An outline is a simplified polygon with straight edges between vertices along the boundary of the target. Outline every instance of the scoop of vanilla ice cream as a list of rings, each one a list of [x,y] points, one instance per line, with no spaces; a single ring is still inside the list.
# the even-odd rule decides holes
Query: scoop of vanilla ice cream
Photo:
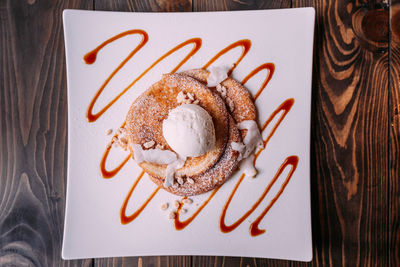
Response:
[[[208,112],[198,105],[192,104],[182,104],[169,112],[168,118],[163,121],[163,135],[168,144],[181,158],[192,157],[196,157],[204,154],[214,147],[216,141],[214,125],[211,117]]]

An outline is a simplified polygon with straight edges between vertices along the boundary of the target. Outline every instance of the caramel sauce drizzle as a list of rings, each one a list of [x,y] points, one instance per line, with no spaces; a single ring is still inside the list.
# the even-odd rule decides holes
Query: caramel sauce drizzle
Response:
[[[137,51],[141,49],[148,40],[147,33],[140,30],[131,30],[117,35],[105,41],[95,49],[84,56],[84,59],[87,64],[91,64],[95,62],[97,53],[108,44],[120,38],[129,34],[142,33],[144,37],[142,41],[124,60],[112,73],[98,90],[91,102],[88,108],[87,115],[89,122],[92,122],[96,120],[124,94],[138,81],[148,72],[160,62],[178,50],[190,44],[195,44],[191,50],[174,68],[171,72],[175,72],[200,49],[202,42],[200,38],[193,38],[179,44],[167,52],[154,62],[130,84],[122,91],[100,111],[94,115],[92,112],[94,105],[106,86],[113,77],[132,57]],[[115,176],[129,160],[129,155],[114,169],[110,171],[106,170],[105,166],[111,147],[107,147],[101,159],[100,166],[101,173],[104,178],[110,178]],[[124,123],[121,127],[125,126],[125,121]]]
[[[268,70],[268,74],[260,87],[258,91],[253,98],[255,102],[257,99],[261,94],[271,79],[273,75],[275,70],[275,66],[274,63],[264,63],[253,70],[243,79],[241,83],[243,85],[251,78],[261,71],[265,69]]]
[[[119,39],[128,35],[138,34],[142,36],[142,40],[140,42],[106,79],[94,96],[89,105],[86,116],[89,122],[95,121],[110,107],[129,89],[131,85],[127,87],[120,93],[116,97],[97,113],[93,115],[93,108],[97,100],[107,85],[114,76],[148,41],[148,35],[145,31],[136,29],[123,32],[112,37],[102,43],[97,47],[93,50],[84,55],[84,60],[86,64],[92,64],[96,61],[98,52],[106,46],[111,43]]]
[[[250,216],[263,200],[286,166],[286,161],[292,157],[288,157],[282,165],[278,171],[274,178],[269,184],[263,193],[260,197],[246,213],[232,224],[230,225],[226,225],[225,220],[226,213],[229,206],[237,190],[244,179],[246,175],[242,174],[240,177],[223,208],[220,218],[220,228],[222,232],[227,233],[232,231],[238,227],[248,216]],[[290,110],[294,103],[294,99],[288,99],[281,104],[270,116],[263,125],[262,132],[266,129],[270,122],[274,119],[276,115],[283,111],[280,117],[272,129],[270,133],[264,140],[264,148],[260,149],[255,153],[254,164],[255,164],[257,159],[261,152],[265,149],[267,144],[279,126]],[[293,172],[288,173],[287,182],[289,181],[293,173],[296,168],[292,168]],[[276,200],[272,203],[271,208]],[[265,216],[264,214],[259,221]],[[281,195],[279,193],[278,197]],[[253,232],[250,233],[253,235]]]
[[[144,71],[126,87],[112,100],[103,108],[97,113],[93,115],[93,108],[97,100],[103,91],[106,86],[109,82],[115,75],[148,41],[148,37],[147,33],[141,30],[131,30],[119,34],[107,40],[90,52],[85,55],[84,59],[87,64],[92,64],[95,62],[98,52],[108,44],[118,39],[130,34],[139,34],[143,37],[141,41],[135,48],[119,65],[110,75],[105,81],[99,89],[90,103],[87,112],[87,118],[89,122],[95,121],[100,117],[123,95],[139,80],[155,66],[160,62],[178,50],[190,44],[194,44],[194,45],[190,52],[179,63],[171,72],[175,72],[200,49],[202,42],[200,38],[193,38],[181,43],[167,52],[159,58]]]
[[[195,44],[191,50],[175,67],[171,72],[175,72],[200,49],[202,42],[200,38],[193,38],[179,44],[164,54],[154,62],[125,88],[112,100],[96,114],[93,114],[93,107],[106,86],[115,75],[148,41],[148,36],[146,32],[142,30],[130,30],[116,35],[104,42],[84,56],[84,61],[88,64],[93,64],[96,60],[98,52],[107,45],[125,36],[132,34],[138,34],[142,36],[142,40],[118,66],[108,77],[96,93],[89,106],[86,115],[89,122],[95,121],[100,117],[124,94],[139,80],[157,64],[178,50],[190,44]],[[298,156],[290,156],[283,163],[261,196],[256,202],[251,209],[246,212],[241,218],[231,225],[227,226],[225,223],[225,216],[229,205],[233,197],[244,178],[244,174],[242,174],[226,202],[220,217],[220,227],[222,232],[229,232],[233,230],[243,222],[258,206],[266,196],[273,185],[287,166],[291,165],[292,167],[285,181],[282,185],[280,190],[269,204],[250,226],[250,235],[255,236],[264,233],[265,231],[258,228],[259,224],[283,192],[297,166],[298,160]],[[126,209],[130,199],[135,189],[145,172],[143,170],[135,181],[127,195],[122,205],[120,212],[121,224],[127,224],[136,219],[161,188],[157,187],[142,205],[132,214],[127,217]],[[251,49],[251,41],[247,39],[243,39],[233,43],[221,50],[204,65],[202,69],[206,69],[223,55],[237,47],[242,47],[242,52],[238,59],[234,62],[228,73],[228,77]],[[263,125],[262,130],[263,132],[277,114],[283,111],[281,116],[264,142],[264,148],[257,151],[255,155],[254,164],[259,155],[265,148],[268,142],[294,103],[294,99],[288,99],[277,108]],[[250,79],[262,70],[268,70],[266,77],[254,97],[254,101],[260,96],[274,74],[275,66],[273,63],[266,63],[259,66],[253,70],[243,79],[242,84],[245,84]],[[181,202],[174,222],[176,230],[181,230],[190,224],[211,200],[220,188],[220,186],[212,191],[210,195],[203,203],[190,217],[183,221],[179,220],[179,212],[183,205]],[[110,178],[116,175],[128,161],[130,156],[124,159],[117,167],[110,171],[105,168],[106,161],[111,149],[110,145],[105,151],[101,160],[100,165],[101,172],[104,178]]]
[[[145,172],[143,171],[142,171],[132,186],[124,201],[120,211],[120,219],[122,224],[124,225],[129,223],[136,219],[148,204],[160,189],[160,187],[157,187],[153,192],[141,206],[132,214],[128,216],[126,216],[126,209],[129,201],[132,195],[132,194],[140,180],[141,180]]]
[[[229,76],[231,75],[233,71],[246,55],[250,49],[251,47],[251,41],[247,39],[243,39],[235,42],[223,49],[219,52],[205,64],[205,65],[201,68],[206,69],[213,63],[223,55],[235,48],[241,46],[242,48],[242,52],[240,56],[236,62],[234,63],[230,69],[227,74]]]
[[[258,225],[281,195],[292,176],[297,167],[298,161],[298,156],[289,156],[280,167],[279,169],[262,194],[259,198],[248,211],[237,220],[230,225],[225,225],[225,218],[227,210],[231,201],[239,186],[242,182],[246,175],[242,174],[230,195],[228,199],[223,208],[220,219],[220,228],[223,233],[227,233],[232,231],[238,227],[245,219],[249,217],[260,204],[280,176],[283,171],[288,165],[292,165],[291,169],[279,191],[264,210],[250,226],[250,233],[253,237],[261,234],[265,232],[265,230],[258,229]]]
[[[285,189],[297,167],[299,159],[297,156],[288,156],[280,167],[278,171],[275,175],[273,179],[265,190],[260,198],[262,200],[266,196],[273,185],[277,180],[280,176],[285,168],[290,165],[292,166],[289,173],[286,178],[280,189],[273,199],[272,199],[268,205],[263,211],[255,220],[250,226],[250,232],[251,236],[257,236],[262,234],[266,231],[263,229],[259,229],[259,224],[271,208],[279,198]]]
[[[101,159],[100,166],[100,170],[103,177],[103,178],[108,179],[114,177],[122,168],[129,160],[130,156],[128,156],[115,168],[110,171],[107,170],[105,166],[109,153],[112,147],[113,146],[108,146],[105,151]]]
[[[218,191],[220,189],[221,185],[220,185],[212,191],[210,195],[202,204],[202,205],[198,207],[198,208],[190,217],[183,221],[180,221],[179,217],[179,213],[183,206],[183,204],[181,200],[177,209],[176,216],[174,220],[174,223],[176,230],[181,230],[183,229],[191,223],[204,208],[214,196]],[[183,197],[182,201],[184,199]]]
[[[161,61],[173,53],[191,43],[195,42],[195,45],[188,55],[171,71],[176,72],[184,63],[200,49],[201,45],[201,39],[197,38],[193,38],[176,46],[158,59],[115,98],[110,102],[108,107],[104,108],[101,114],[97,112],[98,116],[95,120],[99,117],[130,88],[151,69]],[[203,66],[204,69],[208,67],[224,54],[235,48],[240,46],[242,47],[242,51],[241,55],[229,71],[230,74],[241,61],[248,52],[251,46],[251,41],[247,39],[243,39],[229,45],[218,53]],[[111,147],[107,147],[101,159],[100,166],[101,173],[104,178],[111,178],[115,176],[129,160],[129,156],[126,157],[117,167],[110,171],[107,170],[105,166]],[[87,64],[92,64],[96,59],[97,52],[111,42],[129,34],[137,33],[137,30],[132,30],[117,35],[105,41],[95,49],[84,56],[84,59]],[[92,116],[92,109],[100,94],[101,94],[105,87],[112,78],[134,54],[132,51],[131,54],[117,68],[107,79],[100,88],[93,99],[90,106],[89,105],[87,116]],[[261,66],[256,69],[254,73],[250,73],[245,79],[248,79],[263,69]],[[272,76],[271,71],[267,79],[269,80]],[[265,87],[268,84],[264,82],[263,86]],[[146,33],[146,43],[148,38]],[[125,126],[125,121],[124,123],[121,127]],[[89,121],[92,120],[88,117]],[[266,64],[272,64],[271,62]]]
[[[268,187],[264,193],[257,201],[253,206],[252,209],[248,210],[242,217],[233,224],[228,227],[225,223],[225,216],[229,205],[239,186],[244,179],[246,175],[242,174],[230,195],[227,201],[224,206],[220,219],[220,227],[221,231],[226,233],[232,231],[242,223],[257,207],[265,197],[269,190]],[[268,142],[275,132],[287,114],[290,110],[294,103],[294,99],[288,99],[281,104],[270,116],[263,125],[261,129],[262,133],[266,129],[270,122],[274,119],[276,115],[283,111],[282,115],[280,117],[272,129],[270,133],[264,141],[264,147],[255,153],[254,164],[255,164],[257,159],[260,154],[265,148]],[[179,207],[177,211],[177,215],[175,219],[175,228],[180,231],[190,224],[193,220],[213,197],[219,189],[219,187],[217,187],[206,200],[194,213],[194,214],[184,221],[180,221],[179,216],[179,211],[182,207],[182,203]],[[258,91],[262,91],[265,87],[261,87]],[[291,174],[289,178],[290,180]],[[273,182],[271,186],[272,188]],[[285,163],[281,167],[282,167]]]

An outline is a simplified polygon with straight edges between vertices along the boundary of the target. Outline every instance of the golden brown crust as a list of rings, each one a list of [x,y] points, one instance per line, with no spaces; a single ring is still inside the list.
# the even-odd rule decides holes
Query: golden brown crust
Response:
[[[231,78],[228,78],[220,84],[226,88],[226,96],[232,100],[234,104],[234,110],[230,113],[236,122],[237,123],[246,120],[256,120],[257,116],[256,109],[254,102],[250,93],[242,84]],[[195,69],[182,72],[182,74],[187,75],[196,79],[206,85],[207,83],[207,79],[210,73],[206,70],[202,69]],[[216,92],[215,88],[213,88]]]
[[[165,166],[144,162],[139,165],[148,173],[152,181],[162,188],[176,195],[189,196],[201,194],[211,190],[227,181],[238,166],[239,153],[231,148],[231,142],[241,142],[247,131],[239,131],[236,124],[245,120],[256,120],[256,109],[251,96],[247,89],[234,79],[228,78],[220,84],[226,88],[226,95],[222,96],[214,87],[209,89],[206,85],[209,72],[202,69],[196,69],[177,74],[164,75],[162,80],[153,85],[134,102],[127,116],[127,126],[130,142],[141,144],[153,140],[158,144],[164,145],[166,149],[171,149],[166,142],[162,134],[162,122],[168,115],[168,111],[179,105],[176,100],[177,95],[182,87],[185,92],[193,92],[200,101],[200,105],[209,112],[213,119],[216,130],[217,146],[217,151],[209,152],[200,157],[188,159],[184,167],[177,172],[177,176],[182,176],[181,185],[167,188],[163,187]],[[225,105],[228,98],[233,102],[234,109],[229,113]],[[222,129],[224,119],[226,124]]]
[[[162,131],[162,126],[163,120],[167,118],[169,111],[175,108],[180,104],[177,101],[177,96],[180,91],[192,93],[200,101],[199,105],[209,112],[213,120],[216,137],[216,143],[213,149],[201,156],[187,159],[184,167],[178,170],[177,174],[190,177],[197,175],[212,167],[218,160],[224,151],[228,137],[228,114],[223,100],[214,92],[209,89],[203,84],[193,78],[179,74],[165,74],[160,81],[154,84],[134,101],[128,113],[126,124],[127,132],[130,143],[142,145],[150,141],[155,141],[156,144],[164,146],[167,149],[172,150],[168,145],[163,136]],[[165,179],[165,173],[166,165],[160,165],[147,162],[143,162],[139,165],[150,175],[161,179]]]

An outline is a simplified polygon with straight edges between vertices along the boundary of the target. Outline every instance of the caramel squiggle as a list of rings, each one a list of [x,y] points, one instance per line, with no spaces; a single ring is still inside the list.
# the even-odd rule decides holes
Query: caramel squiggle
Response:
[[[126,214],[126,209],[130,199],[137,185],[142,178],[145,172],[143,171],[142,171],[132,186],[125,199],[121,208],[120,215],[121,223],[123,224],[127,224],[131,222],[139,216],[140,214],[160,189],[160,187],[157,187],[153,192],[141,206],[132,214],[128,216]]]
[[[87,112],[87,117],[89,122],[95,121],[100,117],[124,94],[139,80],[154,67],[163,60],[175,52],[188,45],[192,44],[194,45],[190,52],[173,68],[171,72],[175,72],[196,53],[200,49],[202,42],[200,38],[193,38],[179,44],[167,52],[155,61],[126,87],[112,100],[98,112],[93,115],[93,107],[106,86],[115,75],[148,41],[148,36],[145,31],[136,29],[120,33],[107,40],[85,55],[84,59],[87,64],[93,64],[96,60],[98,52],[107,45],[125,36],[136,34],[143,36],[140,42],[108,77],[96,93],[89,105]],[[234,223],[228,226],[225,223],[225,217],[227,209],[233,197],[244,178],[242,174],[230,195],[221,213],[220,222],[221,231],[225,232],[229,232],[233,230],[243,222],[258,206],[268,193],[270,189],[287,166],[291,165],[292,167],[287,177],[276,196],[250,226],[250,233],[254,236],[264,233],[265,230],[260,230],[258,226],[261,221],[283,192],[297,166],[298,160],[298,156],[289,156],[281,166],[270,183],[261,196],[255,203],[252,208]],[[133,184],[124,201],[122,206],[120,215],[122,224],[126,224],[131,222],[138,217],[143,210],[157,193],[161,187],[156,188],[142,205],[132,215],[126,216],[126,209],[129,201],[137,185],[144,175],[144,171],[142,171]],[[223,55],[238,47],[242,47],[242,52],[239,57],[232,65],[228,73],[229,76],[247,54],[251,47],[251,41],[247,39],[243,39],[233,43],[221,50],[204,65],[203,69],[208,68]],[[288,99],[279,106],[270,116],[262,126],[262,131],[264,131],[271,121],[276,117],[278,113],[283,112],[267,137],[264,141],[264,148],[257,151],[255,155],[254,164],[260,154],[265,148],[270,139],[293,105],[295,99]],[[253,70],[243,79],[242,84],[246,83],[259,72],[263,70],[268,70],[266,77],[254,97],[254,101],[261,95],[274,74],[275,66],[273,63],[264,63]],[[183,229],[191,223],[206,206],[218,191],[220,187],[217,187],[195,212],[188,218],[184,221],[180,221],[178,211],[175,221],[175,226],[177,230]],[[129,160],[129,156],[124,159],[117,167],[111,170],[106,170],[105,166],[111,147],[110,145],[105,151],[101,160],[100,167],[104,178],[110,178],[116,175]],[[177,210],[182,209],[182,203]]]
[[[220,227],[221,231],[226,233],[232,231],[242,223],[256,208],[261,202],[264,198],[266,194],[269,190],[262,196],[257,201],[250,210],[249,210],[240,218],[236,222],[231,225],[227,226],[225,223],[225,218],[228,207],[239,186],[242,182],[246,175],[242,174],[239,179],[237,183],[229,196],[227,201],[224,206],[220,218]],[[264,147],[256,152],[254,160],[254,165],[257,159],[260,154],[265,148],[268,142],[274,134],[276,130],[279,126],[290,110],[294,103],[294,99],[288,99],[281,104],[270,116],[263,125],[261,130],[264,131],[272,120],[280,113],[283,111],[280,117],[276,123],[273,127],[270,133],[264,140]],[[189,223],[185,224],[179,220],[179,209],[178,211],[178,215],[175,220],[175,226],[179,225],[179,229],[176,227],[179,231],[185,227],[194,219],[193,216],[196,217],[200,211],[205,207],[204,203],[207,202],[208,203],[218,190],[220,188],[216,188],[209,197],[196,211],[187,221],[190,219]]]

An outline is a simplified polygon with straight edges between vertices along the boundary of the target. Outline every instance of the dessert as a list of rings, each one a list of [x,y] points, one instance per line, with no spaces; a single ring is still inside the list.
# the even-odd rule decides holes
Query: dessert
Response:
[[[175,230],[182,230],[190,224],[208,204],[219,190],[219,186],[227,180],[240,163],[241,175],[237,180],[223,207],[220,217],[220,230],[224,233],[232,231],[244,222],[259,206],[277,180],[288,167],[289,172],[279,191],[262,212],[250,225],[250,235],[255,236],[265,232],[257,227],[280,196],[296,170],[299,160],[298,156],[292,155],[286,158],[257,201],[238,219],[228,226],[225,221],[225,216],[232,200],[246,176],[252,176],[257,173],[254,167],[255,163],[267,144],[294,104],[294,99],[290,98],[281,103],[262,124],[262,130],[266,136],[263,142],[256,121],[256,109],[254,103],[262,94],[274,74],[275,64],[270,62],[261,64],[250,71],[240,83],[231,78],[231,74],[250,50],[252,42],[248,39],[242,39],[228,45],[208,60],[201,69],[188,70],[177,74],[167,74],[134,102],[124,123],[115,133],[107,146],[100,163],[100,170],[103,178],[109,179],[115,176],[133,156],[143,169],[137,177],[126,196],[120,210],[121,224],[127,224],[136,219],[162,188],[174,194],[185,196],[177,204],[162,203],[160,209],[169,213],[169,218],[174,220]],[[88,107],[86,117],[90,123],[95,122],[149,71],[162,61],[187,46],[193,46],[183,59],[172,68],[171,73],[175,73],[198,52],[202,44],[201,38],[192,38],[178,44],[156,60],[127,86],[113,99],[97,112],[93,111],[94,106],[104,89],[117,72],[147,43],[148,35],[144,30],[130,30],[118,34],[108,39],[84,56],[85,64],[94,64],[97,53],[110,43],[130,34],[142,36],[142,40],[120,65],[111,73],[95,94]],[[198,144],[191,144],[190,152],[185,156],[186,148],[179,152],[179,146],[173,145],[171,141],[167,141],[169,133],[163,133],[163,123],[171,111],[182,105],[198,105],[207,112],[213,120],[215,139],[214,147],[202,141],[213,135],[203,133]],[[138,189],[138,184],[144,176],[145,172],[157,186],[134,212],[127,215],[127,207]],[[120,164],[109,170],[105,167],[110,151],[115,145],[131,152]],[[229,69],[225,68],[217,68],[213,66],[219,58],[237,47],[241,48],[242,52]],[[266,70],[266,75],[253,99],[243,85],[256,75]],[[195,210],[184,209],[194,202],[186,196],[200,194],[212,190],[212,191],[202,203],[195,203]],[[208,122],[207,116],[200,116],[199,121]],[[184,122],[182,126],[190,135],[191,130],[183,125],[191,125]],[[197,135],[186,136],[186,140],[192,140]],[[169,184],[166,176],[168,164],[169,166]],[[203,125],[201,131],[205,131],[211,127]],[[183,219],[179,217],[186,212],[190,213]],[[270,132],[265,131],[270,124],[271,128]],[[109,135],[113,134],[112,130],[105,132]],[[257,146],[261,147],[253,154]],[[201,156],[192,156],[204,152]],[[277,122],[270,123],[276,118]]]
[[[262,144],[261,134],[255,121],[256,117],[256,109],[249,92],[238,82],[227,76],[227,69],[213,67],[210,72],[202,69],[190,70],[182,73],[174,74],[164,74],[161,80],[157,82],[134,101],[127,115],[126,126],[130,152],[136,161],[157,185],[174,194],[186,196],[201,194],[210,190],[224,183],[232,174],[240,161],[244,159],[244,172],[253,177],[256,173],[250,155],[255,150],[256,146]]]
[[[98,119],[129,90],[135,90],[136,83],[161,62],[174,55],[177,51],[192,47],[176,65],[171,66],[171,74],[165,74],[160,81],[154,84],[134,102],[122,126],[114,132],[111,128],[105,132],[113,138],[107,146],[100,162],[100,170],[103,178],[110,179],[117,175],[132,156],[143,169],[134,181],[121,206],[120,217],[122,224],[128,224],[137,218],[162,188],[174,194],[184,196],[179,202],[160,203],[160,207],[174,223],[176,230],[181,230],[191,224],[213,198],[223,183],[228,180],[239,164],[241,173],[222,207],[219,223],[221,232],[226,233],[232,231],[248,219],[259,207],[271,188],[287,168],[289,171],[280,189],[258,217],[250,224],[250,235],[255,236],[265,233],[263,229],[259,229],[259,224],[283,192],[296,170],[299,159],[296,155],[288,156],[266,186],[264,191],[255,203],[235,221],[230,224],[226,224],[225,217],[233,199],[246,176],[255,176],[257,172],[254,165],[275,132],[293,106],[294,99],[290,98],[281,103],[263,123],[261,129],[265,136],[263,141],[256,122],[257,114],[254,103],[263,93],[274,74],[275,68],[274,63],[266,62],[254,68],[239,82],[230,77],[232,73],[251,50],[252,42],[248,39],[238,40],[223,48],[206,62],[201,69],[188,70],[180,73],[175,73],[198,52],[203,42],[201,38],[191,38],[178,44],[160,56],[109,102],[99,109],[93,108],[109,83],[128,61],[135,60],[134,55],[147,44],[148,34],[139,28],[122,32],[104,41],[83,57],[84,62],[90,65],[96,62],[98,53],[109,44],[128,35],[136,35],[142,38],[137,45],[106,79],[92,98],[86,113],[87,121],[91,124]],[[134,199],[135,194],[143,198],[138,185],[145,173],[157,186],[145,198],[134,212],[127,214],[128,203]],[[105,167],[111,150],[115,145],[131,153],[111,169]],[[267,75],[252,98],[244,86],[248,81],[262,72]],[[230,68],[214,67],[216,61],[229,52],[238,48],[242,49],[240,55],[232,59]],[[212,190],[205,200],[189,207],[194,201],[185,196],[197,195]],[[178,121],[185,116],[185,111],[194,113],[182,123]],[[181,136],[174,135],[174,131],[182,131]],[[195,104],[200,108],[189,108]],[[266,130],[271,125],[271,131]],[[212,117],[212,128],[210,121]]]

